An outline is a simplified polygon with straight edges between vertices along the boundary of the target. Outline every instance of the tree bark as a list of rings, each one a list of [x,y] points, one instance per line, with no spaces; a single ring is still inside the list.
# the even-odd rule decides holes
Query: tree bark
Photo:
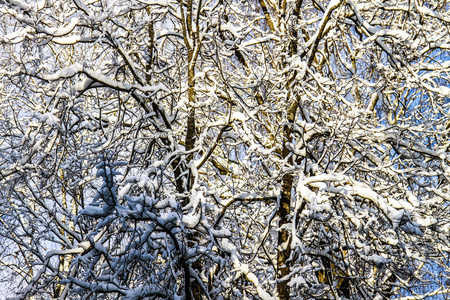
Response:
[[[291,240],[291,234],[287,228],[290,221],[291,192],[293,184],[293,176],[288,173],[282,176],[281,190],[281,194],[278,212],[277,213],[279,220],[278,245],[277,264],[277,270],[276,279],[277,277],[276,289],[280,300],[290,299],[289,283],[290,263],[289,259],[291,252],[290,244]],[[292,126],[295,120],[298,106],[298,102],[296,101],[289,106],[287,114],[288,122],[284,127],[283,132],[284,143],[282,152],[284,159],[288,156],[290,152],[286,147],[285,143],[290,141],[292,137],[293,128]],[[288,163],[292,163],[292,159],[288,159]]]

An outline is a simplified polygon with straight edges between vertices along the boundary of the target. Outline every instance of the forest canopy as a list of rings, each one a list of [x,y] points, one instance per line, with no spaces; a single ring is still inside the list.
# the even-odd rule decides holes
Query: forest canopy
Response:
[[[276,0],[30,0],[0,0],[0,274],[5,296],[16,299],[422,299],[449,294],[449,195],[450,163],[449,137],[450,7],[448,1]]]

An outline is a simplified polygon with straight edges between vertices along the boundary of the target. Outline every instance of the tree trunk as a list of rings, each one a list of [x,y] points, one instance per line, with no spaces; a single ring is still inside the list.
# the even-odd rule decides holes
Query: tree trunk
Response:
[[[285,174],[282,179],[281,188],[281,194],[278,213],[279,221],[278,243],[277,266],[277,272],[276,276],[277,280],[276,287],[279,299],[284,300],[289,299],[289,289],[288,282],[289,284],[290,263],[288,260],[291,253],[290,243],[291,239],[290,233],[287,227],[290,222],[291,191],[293,184],[293,176],[290,174]],[[285,125],[283,131],[284,143],[285,143],[290,141],[292,137],[292,125],[295,120],[298,104],[296,101],[289,106],[287,116],[288,120],[288,124]],[[284,144],[282,152],[284,159],[288,156],[290,152]],[[292,164],[292,159],[289,159],[288,163]]]

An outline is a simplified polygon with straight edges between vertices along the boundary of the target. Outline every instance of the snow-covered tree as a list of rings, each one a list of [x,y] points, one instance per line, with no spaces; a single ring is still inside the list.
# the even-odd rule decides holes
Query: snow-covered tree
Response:
[[[446,1],[374,1],[346,0],[316,1],[256,0],[252,1],[214,0],[161,1],[147,0],[54,0],[36,1],[0,0],[0,217],[0,271],[14,283],[13,291],[16,298],[100,299],[415,299],[448,293],[449,179],[450,174],[449,133],[450,10]]]

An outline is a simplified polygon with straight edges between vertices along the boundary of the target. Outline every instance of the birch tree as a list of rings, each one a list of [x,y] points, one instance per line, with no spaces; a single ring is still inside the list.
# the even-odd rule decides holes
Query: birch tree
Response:
[[[2,273],[15,277],[14,298],[25,299],[36,296],[61,299],[332,299],[413,299],[448,294],[448,215],[450,160],[448,153],[449,45],[449,10],[445,1],[288,1],[282,0],[228,1],[224,0],[152,1],[18,1],[1,1],[1,53],[0,224]]]

